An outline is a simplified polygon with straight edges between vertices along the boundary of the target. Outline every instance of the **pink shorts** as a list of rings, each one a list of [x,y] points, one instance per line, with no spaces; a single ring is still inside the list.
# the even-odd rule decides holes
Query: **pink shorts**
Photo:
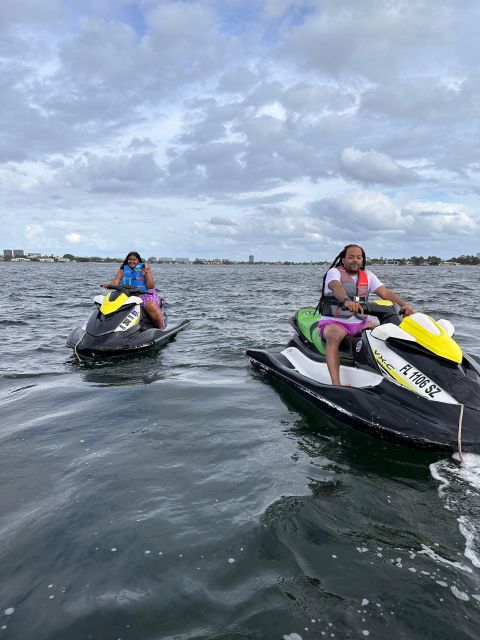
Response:
[[[369,323],[370,321],[369,319],[353,323],[342,323],[333,318],[326,318],[320,320],[318,324],[320,337],[323,337],[323,332],[326,326],[334,324],[338,326],[344,330],[345,334],[351,336],[359,334]]]
[[[155,303],[159,308],[160,306],[160,301],[157,290],[155,289],[149,289],[146,293],[140,294],[139,295],[143,300],[145,302],[151,302]]]

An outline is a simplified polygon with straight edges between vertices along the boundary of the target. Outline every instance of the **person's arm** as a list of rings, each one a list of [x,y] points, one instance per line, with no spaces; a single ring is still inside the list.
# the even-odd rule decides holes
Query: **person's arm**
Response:
[[[115,275],[113,280],[110,282],[101,284],[101,287],[107,289],[113,286],[119,286],[121,280],[123,276],[123,269],[119,269]]]
[[[395,293],[383,285],[379,286],[374,292],[374,293],[384,300],[388,300],[399,305],[403,311],[405,316],[408,316],[414,313],[412,306]]]
[[[153,275],[151,271],[151,267],[149,263],[146,263],[143,269],[145,277],[146,285],[148,289],[154,289],[155,287],[155,281]]]
[[[338,302],[353,313],[364,313],[363,309],[360,304],[350,299],[340,281],[336,280],[332,280],[328,283],[328,287],[330,288]]]

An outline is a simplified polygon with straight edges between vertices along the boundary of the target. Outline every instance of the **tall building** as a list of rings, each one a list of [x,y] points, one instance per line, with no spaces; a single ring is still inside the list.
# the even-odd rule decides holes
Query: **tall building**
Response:
[[[13,258],[13,251],[9,249],[4,249],[3,252],[4,258],[7,260],[11,260],[9,259]]]
[[[249,263],[253,264],[254,262],[254,255],[249,255]]]
[[[24,257],[24,251],[20,249],[14,249],[13,252],[13,257],[17,258],[18,257]]]

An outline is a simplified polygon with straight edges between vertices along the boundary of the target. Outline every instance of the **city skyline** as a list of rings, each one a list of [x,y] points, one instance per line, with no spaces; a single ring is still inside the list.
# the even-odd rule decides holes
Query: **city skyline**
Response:
[[[476,30],[480,8],[473,0],[458,5],[454,0],[403,0],[360,2],[353,0],[263,0],[256,3],[213,0],[105,0],[101,3],[59,0],[46,4],[38,0],[3,0],[1,13],[2,69],[0,152],[1,242],[3,246],[34,246],[36,251],[106,256],[137,250],[143,255],[215,256],[226,253],[235,261],[252,254],[268,260],[329,261],[346,243],[359,242],[369,255],[397,256],[477,254],[476,238],[480,236],[480,192],[477,142],[480,95]]]
[[[328,264],[329,261],[314,260],[306,261],[272,260],[262,259],[256,260],[254,255],[250,254],[247,259],[235,259],[224,257],[194,257],[169,257],[143,256],[144,261],[159,264],[173,263],[182,264],[189,264],[193,263],[202,264],[214,263],[219,264],[276,264],[280,263],[289,264]],[[52,262],[83,262],[87,261],[122,262],[123,258],[116,256],[87,256],[68,254],[58,256],[51,253],[42,254],[37,252],[26,252],[22,249],[11,250],[3,248],[3,255],[0,255],[0,261],[29,261]],[[410,256],[406,257],[398,256],[394,257],[372,256],[367,256],[367,264],[425,265],[452,264],[480,264],[480,251],[475,254],[463,254],[446,259],[442,259],[438,256]]]

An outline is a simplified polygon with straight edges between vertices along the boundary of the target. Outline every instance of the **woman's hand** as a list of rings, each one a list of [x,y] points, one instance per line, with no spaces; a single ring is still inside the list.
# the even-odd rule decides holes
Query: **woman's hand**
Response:
[[[112,283],[103,283],[100,285],[102,288],[109,289],[111,285],[111,284]]]
[[[144,269],[145,271],[145,273],[149,273],[151,271],[151,267],[149,263],[145,263]]]

